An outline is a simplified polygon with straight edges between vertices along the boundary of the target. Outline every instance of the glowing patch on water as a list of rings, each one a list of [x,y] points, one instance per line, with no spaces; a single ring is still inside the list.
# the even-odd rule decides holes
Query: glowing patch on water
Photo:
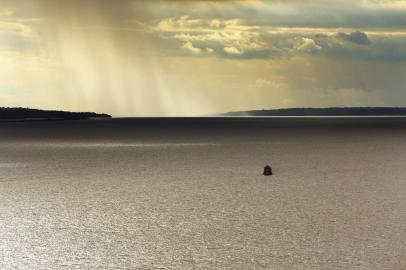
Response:
[[[167,147],[193,147],[210,146],[214,146],[219,145],[214,143],[115,143],[107,142],[105,143],[101,142],[97,143],[71,142],[62,142],[60,143],[39,143],[25,144],[25,146],[49,147],[66,148],[132,148]]]

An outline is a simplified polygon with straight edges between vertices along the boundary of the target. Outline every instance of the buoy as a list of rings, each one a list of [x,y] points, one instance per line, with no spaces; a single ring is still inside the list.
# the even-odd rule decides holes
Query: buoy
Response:
[[[264,170],[263,175],[268,176],[272,175],[272,173],[273,175],[271,166],[268,165],[264,167]]]

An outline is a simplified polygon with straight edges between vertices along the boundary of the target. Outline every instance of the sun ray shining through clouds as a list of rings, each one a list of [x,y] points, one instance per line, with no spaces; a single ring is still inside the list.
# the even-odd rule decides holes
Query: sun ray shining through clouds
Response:
[[[0,0],[0,106],[19,106],[71,110],[101,111],[118,116],[165,116],[198,115],[230,111],[296,107],[357,106],[403,106],[406,100],[406,4],[405,0],[255,1],[149,1],[124,0],[120,1],[96,0],[92,1],[32,0]]]

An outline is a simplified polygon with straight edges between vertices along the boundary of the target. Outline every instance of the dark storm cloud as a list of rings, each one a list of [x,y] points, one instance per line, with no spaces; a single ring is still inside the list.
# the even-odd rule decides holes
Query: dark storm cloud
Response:
[[[370,41],[368,37],[365,33],[360,31],[356,31],[356,32],[349,33],[349,34],[341,32],[337,33],[337,36],[342,39],[356,44],[362,45],[366,45],[370,44]]]
[[[95,0],[91,1],[75,0],[66,1],[60,0],[0,0],[0,5],[9,6],[16,10],[16,15],[25,17],[30,16],[58,17],[73,16],[91,24],[94,18],[91,14],[98,13],[105,20],[116,23],[130,19],[144,21],[155,20],[186,15],[196,18],[214,18],[223,19],[238,18],[247,24],[252,25],[287,27],[342,27],[359,29],[368,28],[389,28],[406,29],[406,8],[399,8],[393,4],[400,1],[381,1],[341,0],[321,1],[317,0],[303,1],[292,0],[288,1],[240,1],[226,0],[218,1],[166,0],[151,0],[147,1],[133,0]]]

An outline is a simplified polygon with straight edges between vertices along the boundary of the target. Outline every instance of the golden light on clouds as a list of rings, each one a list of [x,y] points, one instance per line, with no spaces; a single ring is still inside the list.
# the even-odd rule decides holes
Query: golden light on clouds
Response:
[[[97,111],[110,113],[116,116],[196,115],[238,110],[287,107],[326,106],[402,106],[406,100],[406,47],[406,16],[405,1],[362,0],[356,1],[206,1],[147,1],[125,0],[120,1],[98,0],[92,1],[0,0],[0,106],[22,106],[55,109]]]

